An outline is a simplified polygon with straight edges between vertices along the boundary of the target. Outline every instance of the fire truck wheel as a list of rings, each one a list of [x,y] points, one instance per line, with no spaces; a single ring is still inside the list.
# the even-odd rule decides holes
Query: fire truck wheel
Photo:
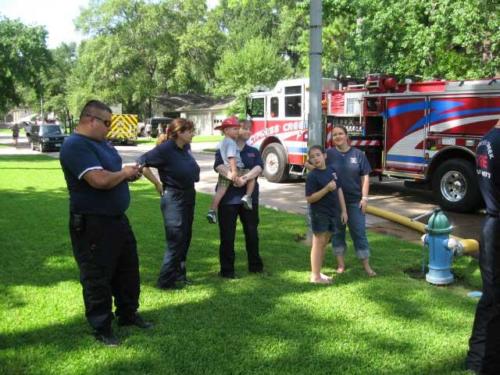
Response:
[[[480,206],[482,201],[477,180],[475,176],[474,165],[470,162],[463,159],[452,159],[445,162],[436,169],[433,178],[432,185],[435,196],[440,206],[446,210],[457,212],[471,212],[477,210]]]
[[[267,180],[273,182],[282,182],[288,179],[288,167],[286,153],[284,148],[281,144],[277,143],[271,143],[263,150],[264,171],[263,173]]]

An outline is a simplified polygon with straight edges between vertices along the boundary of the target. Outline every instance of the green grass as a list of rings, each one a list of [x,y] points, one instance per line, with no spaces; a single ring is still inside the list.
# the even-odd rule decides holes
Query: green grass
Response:
[[[214,142],[218,142],[222,140],[224,136],[220,135],[197,135],[199,136],[194,136],[192,141],[193,143]],[[156,138],[146,139],[148,138],[138,138],[137,143],[140,144],[149,144],[153,145],[156,144]]]
[[[193,240],[188,259],[188,271],[195,284],[179,291],[165,292],[154,288],[164,249],[164,238],[158,198],[152,186],[144,180],[132,186],[132,203],[128,213],[138,241],[142,280],[141,311],[145,318],[155,322],[155,328],[146,332],[132,328],[115,330],[124,343],[118,348],[105,348],[94,341],[84,317],[80,284],[67,233],[68,202],[64,180],[57,161],[45,156],[0,156],[0,242],[2,246],[2,264],[0,268],[0,374],[375,374],[465,374],[462,368],[476,302],[466,297],[470,284],[478,284],[477,262],[470,258],[461,258],[455,267],[462,281],[450,287],[434,287],[419,279],[409,277],[403,270],[420,268],[422,247],[387,236],[370,233],[369,238],[373,250],[372,263],[379,276],[373,279],[367,278],[351,251],[347,258],[348,270],[329,287],[308,284],[309,248],[297,240],[305,234],[304,217],[262,209],[260,229],[261,251],[269,276],[256,276],[247,274],[242,232],[238,228],[236,271],[242,278],[232,281],[218,279],[218,228],[206,224],[205,215],[209,202],[209,196],[198,194]],[[325,271],[331,274],[333,270],[333,257],[328,253]]]
[[[12,130],[9,128],[0,128],[0,134],[3,135],[9,135],[11,136],[12,134]]]

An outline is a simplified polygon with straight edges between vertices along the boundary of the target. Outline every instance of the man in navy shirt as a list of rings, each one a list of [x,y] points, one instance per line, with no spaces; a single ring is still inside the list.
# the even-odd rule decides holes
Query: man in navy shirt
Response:
[[[500,368],[500,119],[494,128],[483,137],[476,150],[476,164],[480,190],[486,205],[487,215],[482,228],[481,245],[479,257],[479,263],[483,285],[483,293],[478,303],[475,316],[472,334],[469,343],[469,350],[466,362],[467,368],[480,374],[500,374]]]
[[[263,262],[259,253],[259,242],[258,231],[259,217],[258,210],[259,188],[257,181],[252,195],[252,210],[245,209],[240,199],[246,194],[246,181],[250,179],[257,179],[263,168],[263,162],[259,151],[255,148],[248,146],[246,143],[250,136],[250,122],[244,121],[240,129],[237,143],[240,149],[240,155],[245,168],[251,170],[245,175],[237,178],[235,184],[230,186],[224,196],[219,205],[218,213],[219,219],[220,245],[219,249],[220,269],[220,276],[226,278],[235,278],[235,272],[234,268],[235,256],[234,245],[237,219],[239,215],[243,228],[248,261],[248,270],[252,273],[263,273]],[[227,174],[228,168],[224,166],[222,158],[218,150],[215,159],[214,168],[218,173]]]
[[[81,113],[79,123],[74,133],[63,144],[60,154],[60,161],[65,177],[70,197],[70,234],[74,255],[80,270],[80,279],[82,286],[86,317],[94,332],[96,339],[109,346],[115,346],[120,343],[112,333],[111,324],[113,319],[112,306],[112,297],[114,297],[119,325],[133,325],[143,328],[149,328],[151,324],[143,320],[137,313],[140,289],[138,259],[135,238],[125,213],[130,201],[128,182],[137,179],[140,175],[138,166],[122,166],[121,158],[113,146],[106,142],[106,135],[111,124],[111,109],[102,102],[93,100],[86,104]]]

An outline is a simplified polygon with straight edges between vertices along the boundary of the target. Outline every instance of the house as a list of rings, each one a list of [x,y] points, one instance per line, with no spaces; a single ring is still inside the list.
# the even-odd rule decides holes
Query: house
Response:
[[[214,128],[222,122],[222,120],[228,116],[228,109],[234,101],[234,97],[220,98],[218,99],[204,95],[192,94],[183,94],[179,95],[164,95],[157,97],[155,103],[153,103],[152,110],[154,116],[165,117],[181,117],[193,121],[197,130],[197,134],[202,135],[207,135],[220,134]]]

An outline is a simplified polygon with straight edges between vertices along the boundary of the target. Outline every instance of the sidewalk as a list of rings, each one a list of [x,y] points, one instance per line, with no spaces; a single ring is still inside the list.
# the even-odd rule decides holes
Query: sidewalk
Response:
[[[11,135],[5,134],[0,134],[0,155],[34,155],[39,154],[39,152],[31,150],[28,140],[25,136],[20,136],[18,139],[18,144],[16,148]],[[46,153],[50,155],[55,153]]]

